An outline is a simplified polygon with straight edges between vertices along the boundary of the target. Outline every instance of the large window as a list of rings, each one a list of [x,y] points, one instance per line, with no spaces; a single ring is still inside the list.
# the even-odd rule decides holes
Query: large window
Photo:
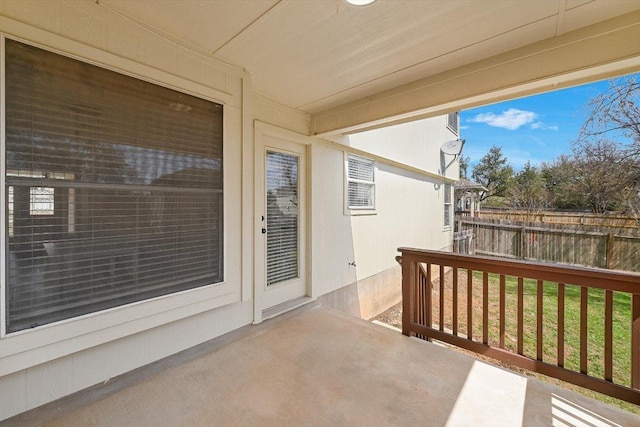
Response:
[[[222,137],[223,109],[221,105],[81,62],[15,41],[6,40],[6,164],[2,171],[6,193],[5,207],[8,235],[4,271],[6,275],[6,332],[14,332],[105,309],[223,281],[223,226]]]
[[[371,210],[375,209],[375,164],[373,160],[368,159],[350,154],[347,154],[346,158],[347,180],[346,202],[349,210]]]

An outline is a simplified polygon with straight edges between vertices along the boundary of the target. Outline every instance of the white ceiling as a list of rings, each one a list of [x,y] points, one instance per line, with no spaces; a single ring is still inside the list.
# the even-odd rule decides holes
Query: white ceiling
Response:
[[[180,43],[247,70],[251,73],[254,91],[282,104],[313,114],[370,96],[380,92],[543,40],[620,15],[640,9],[640,0],[382,0],[365,7],[354,7],[341,0],[165,0],[161,1],[99,0],[102,4]]]

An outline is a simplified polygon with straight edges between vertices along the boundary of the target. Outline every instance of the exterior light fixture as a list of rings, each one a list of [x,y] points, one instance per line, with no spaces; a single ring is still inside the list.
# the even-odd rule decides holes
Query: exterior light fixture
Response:
[[[348,3],[354,6],[366,6],[371,4],[375,2],[377,0],[346,0],[347,2]]]

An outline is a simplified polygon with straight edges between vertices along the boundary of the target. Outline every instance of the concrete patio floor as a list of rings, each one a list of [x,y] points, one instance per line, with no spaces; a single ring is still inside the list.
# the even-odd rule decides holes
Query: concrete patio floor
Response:
[[[399,425],[442,426],[539,426],[543,425],[596,426],[640,426],[640,417],[579,395],[492,366],[434,344],[403,336],[399,333],[319,305],[304,307],[255,326],[250,326],[210,343],[125,375],[99,386],[7,420],[11,425],[96,426],[164,426],[187,425],[226,426],[389,426]]]

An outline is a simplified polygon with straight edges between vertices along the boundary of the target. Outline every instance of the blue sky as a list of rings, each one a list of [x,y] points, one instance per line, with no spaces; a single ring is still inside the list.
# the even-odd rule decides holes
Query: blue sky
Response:
[[[575,140],[588,113],[587,102],[609,87],[609,80],[595,83],[571,88],[467,110],[460,112],[461,138],[466,140],[463,155],[471,157],[469,175],[472,168],[487,152],[492,145],[500,146],[504,155],[517,171],[528,161],[535,165],[556,159],[559,154],[571,154],[571,141]]]

